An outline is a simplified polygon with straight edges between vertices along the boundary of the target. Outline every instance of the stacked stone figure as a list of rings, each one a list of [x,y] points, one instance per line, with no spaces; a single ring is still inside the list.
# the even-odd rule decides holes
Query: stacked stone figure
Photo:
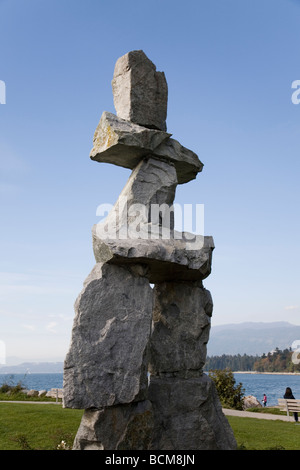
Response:
[[[166,132],[167,99],[168,89],[164,73],[156,71],[156,67],[142,51],[132,51],[120,58],[116,64],[112,84],[116,116],[105,111],[95,132],[91,159],[133,169],[127,183],[105,221],[93,226],[93,246],[96,263],[75,303],[75,316],[70,348],[65,360],[64,373],[64,407],[85,409],[74,443],[74,450],[167,450],[234,449],[236,445],[232,431],[224,415],[212,381],[203,371],[213,306],[210,293],[203,286],[202,282],[211,272],[212,253],[214,246],[212,237],[177,232],[174,228],[174,215],[173,204],[177,185],[186,183],[195,178],[204,167],[195,153],[183,146]]]

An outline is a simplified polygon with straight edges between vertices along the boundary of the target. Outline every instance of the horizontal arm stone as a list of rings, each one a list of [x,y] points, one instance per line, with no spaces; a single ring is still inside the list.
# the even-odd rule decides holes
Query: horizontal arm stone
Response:
[[[212,255],[214,248],[213,238],[210,236],[195,236],[194,240],[187,241],[181,233],[177,232],[178,239],[173,238],[153,240],[149,239],[122,240],[118,239],[109,239],[101,238],[98,233],[97,223],[92,230],[94,255],[97,262],[107,262],[112,264],[127,265],[143,264],[146,268],[144,275],[153,283],[162,281],[181,280],[192,281],[205,279],[211,273]]]
[[[159,130],[151,129],[138,125],[120,118],[109,112],[104,112],[96,129],[93,141],[93,147],[90,153],[90,158],[95,161],[106,163],[110,163],[130,169],[134,169],[143,158],[151,156],[164,160],[172,162],[175,166],[179,185],[196,178],[198,172],[202,171],[203,165],[196,154],[183,146],[177,141],[171,138],[171,134]]]

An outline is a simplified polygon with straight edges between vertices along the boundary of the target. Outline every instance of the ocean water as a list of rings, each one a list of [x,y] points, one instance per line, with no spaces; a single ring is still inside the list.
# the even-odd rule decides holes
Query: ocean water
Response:
[[[267,406],[277,405],[278,398],[283,398],[287,386],[291,388],[296,399],[300,399],[300,375],[274,374],[259,374],[239,373],[235,373],[234,376],[237,384],[242,383],[245,390],[245,396],[250,395],[254,396],[262,403],[263,394],[266,393],[268,401],[267,402]]]
[[[11,385],[15,385],[21,383],[23,387],[27,389],[41,390],[46,390],[48,391],[52,388],[63,388],[63,373],[31,373],[27,374],[0,374],[0,387],[3,383],[7,383]]]
[[[246,395],[253,395],[262,403],[263,394],[266,393],[268,400],[267,406],[276,405],[278,398],[282,398],[285,392],[286,387],[290,387],[292,390],[295,397],[296,398],[300,399],[300,375],[272,374],[261,374],[239,373],[235,373],[234,376],[237,384],[242,383]],[[31,374],[4,374],[0,375],[0,386],[4,383],[15,384],[21,382],[24,387],[28,389],[41,390],[49,390],[52,388],[63,388],[63,373],[33,373]]]

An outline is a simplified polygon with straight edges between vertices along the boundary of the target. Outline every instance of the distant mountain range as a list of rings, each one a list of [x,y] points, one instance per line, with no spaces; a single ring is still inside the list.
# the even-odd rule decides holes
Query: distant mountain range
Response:
[[[210,338],[207,347],[207,356],[227,354],[233,355],[238,354],[259,355],[266,354],[277,347],[282,350],[291,347],[294,340],[300,340],[300,326],[293,325],[288,322],[246,322],[237,324],[228,324],[212,326],[210,334]]]
[[[300,340],[300,326],[293,325],[287,322],[243,322],[245,323],[219,325],[211,327],[210,337],[207,348],[207,356],[219,356],[223,354],[228,354],[232,355],[239,354],[256,355],[260,356],[264,353],[266,354],[277,347],[282,350],[291,347],[294,340]],[[9,361],[7,366],[0,366],[0,374],[15,374],[38,373],[63,373],[63,362],[24,362],[17,365],[9,365]]]
[[[18,374],[39,373],[63,373],[63,362],[25,362],[18,365],[9,365],[0,367],[0,374]]]

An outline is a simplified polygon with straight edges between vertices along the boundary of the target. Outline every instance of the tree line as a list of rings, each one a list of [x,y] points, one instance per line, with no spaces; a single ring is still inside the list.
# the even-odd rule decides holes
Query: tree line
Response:
[[[300,372],[300,364],[297,364],[295,360],[295,355],[291,348],[282,350],[276,348],[275,350],[261,356],[254,356],[245,354],[229,355],[224,354],[220,356],[208,356],[206,362],[204,369],[206,371],[220,369],[218,370],[223,370],[227,368],[231,369],[233,371],[245,371],[268,372]]]

